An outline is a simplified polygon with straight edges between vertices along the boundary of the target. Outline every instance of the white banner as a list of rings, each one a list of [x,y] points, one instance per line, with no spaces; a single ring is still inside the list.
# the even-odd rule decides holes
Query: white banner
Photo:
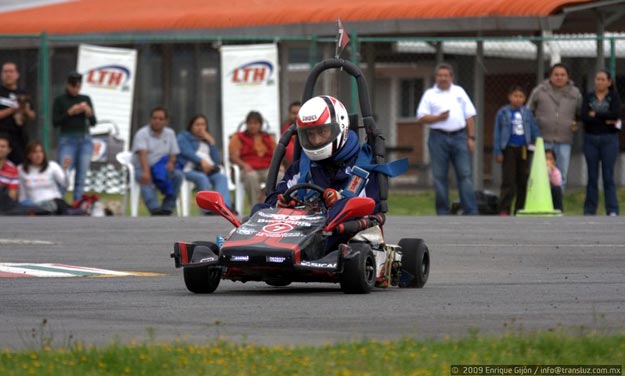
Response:
[[[111,128],[116,126],[119,132],[119,136],[124,142],[124,149],[128,151],[130,136],[134,89],[135,85],[137,51],[132,49],[112,48],[81,44],[79,48],[77,71],[83,75],[81,93],[90,96],[93,103],[95,114],[99,125],[91,129],[91,133],[95,135],[109,132]],[[101,159],[103,155],[107,153],[106,145],[95,145],[98,140],[94,139],[94,160]]]
[[[277,44],[259,44],[257,45],[231,46],[221,46],[222,117],[222,137],[225,152],[224,159],[227,160],[227,148],[229,137],[234,133],[250,111],[258,111],[264,118],[263,130],[271,134],[277,140],[280,135],[278,53]],[[244,124],[242,130],[246,129]]]

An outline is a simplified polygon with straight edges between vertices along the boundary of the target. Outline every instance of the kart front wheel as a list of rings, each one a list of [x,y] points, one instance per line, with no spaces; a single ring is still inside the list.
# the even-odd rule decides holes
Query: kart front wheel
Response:
[[[401,273],[400,278],[400,287],[419,288],[423,288],[429,278],[430,262],[430,255],[428,247],[422,239],[410,238],[405,238],[400,240],[398,244],[402,249]]]
[[[370,293],[375,284],[376,276],[376,264],[375,257],[371,248],[368,244],[360,243],[351,243],[352,252],[359,252],[353,258],[344,260],[343,271],[340,276],[340,285],[344,293],[349,294],[365,294]]]
[[[217,288],[221,279],[222,269],[219,267],[199,266],[201,267],[187,267],[183,268],[183,272],[185,284],[188,290],[197,294],[206,294],[214,292]]]

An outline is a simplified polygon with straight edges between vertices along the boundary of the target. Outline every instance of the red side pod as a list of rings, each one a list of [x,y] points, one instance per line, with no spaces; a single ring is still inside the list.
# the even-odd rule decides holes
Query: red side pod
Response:
[[[340,224],[350,219],[368,216],[372,213],[375,207],[375,202],[373,199],[366,197],[355,197],[348,200],[339,214],[328,223],[323,230],[328,232],[331,231]]]

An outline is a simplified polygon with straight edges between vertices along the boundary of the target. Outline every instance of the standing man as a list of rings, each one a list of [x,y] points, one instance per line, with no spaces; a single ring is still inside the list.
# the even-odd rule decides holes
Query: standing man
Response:
[[[563,63],[557,63],[552,66],[549,73],[549,78],[534,88],[529,98],[527,106],[533,111],[544,141],[545,149],[552,149],[555,153],[557,166],[562,175],[562,192],[565,188],[568,173],[573,135],[577,130],[576,118],[580,112],[582,101],[582,96],[579,90],[569,78],[568,68]]]
[[[478,211],[473,188],[470,153],[474,150],[475,143],[474,120],[476,109],[462,87],[453,84],[453,69],[448,63],[439,63],[435,70],[435,85],[424,93],[417,110],[417,122],[421,124],[428,124],[430,129],[428,143],[435,189],[437,215],[446,215],[450,214],[448,191],[448,168],[451,161],[455,170],[460,197],[465,215],[478,215]]]
[[[151,112],[150,123],[141,128],[135,135],[132,150],[135,154],[133,156],[133,163],[136,173],[136,180],[141,184],[141,195],[144,203],[152,215],[172,215],[184,176],[181,170],[175,170],[176,156],[180,152],[175,133],[171,128],[167,127],[168,121],[167,109],[160,107],[156,107]],[[163,193],[164,197],[161,205],[159,205],[155,187]]]
[[[286,121],[282,126],[281,130],[281,134],[285,133],[291,125],[295,123],[301,106],[301,102],[296,101],[289,104],[289,110]],[[294,149],[295,139],[295,135],[293,135],[285,151],[283,162],[284,167],[288,168],[293,161]]]
[[[36,115],[32,107],[30,96],[23,90],[18,88],[17,83],[20,76],[15,63],[11,62],[7,62],[2,65],[1,78],[2,84],[0,87],[0,132],[7,134],[10,140],[11,153],[8,158],[16,165],[21,164],[24,158],[25,147],[28,142],[28,137],[26,126],[35,119]]]
[[[55,98],[53,106],[53,126],[60,129],[58,152],[58,165],[64,165],[69,158],[70,162],[69,168],[75,168],[75,178],[73,196],[74,201],[80,200],[83,194],[87,172],[90,165],[93,148],[93,144],[89,129],[96,124],[96,120],[90,96],[79,94],[82,83],[82,75],[77,72],[73,72],[68,75],[65,87],[67,92]]]

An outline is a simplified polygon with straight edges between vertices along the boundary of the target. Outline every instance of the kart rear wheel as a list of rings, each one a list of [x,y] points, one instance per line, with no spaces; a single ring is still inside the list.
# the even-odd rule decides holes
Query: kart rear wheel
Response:
[[[206,294],[214,292],[217,288],[220,282],[222,272],[221,267],[216,267],[202,266],[200,267],[184,267],[183,272],[185,284],[188,290],[197,294]]]
[[[371,248],[368,244],[360,243],[349,244],[353,251],[360,251],[354,258],[344,260],[343,271],[340,276],[340,286],[344,293],[349,294],[365,294],[370,293],[375,284],[376,276],[376,264],[375,257]]]
[[[402,249],[402,257],[401,268],[404,275],[400,276],[400,287],[421,288],[425,285],[429,277],[430,263],[430,255],[428,247],[422,239],[410,238],[405,238],[400,240],[398,244]],[[411,280],[407,280],[403,277],[407,275],[413,276]]]

